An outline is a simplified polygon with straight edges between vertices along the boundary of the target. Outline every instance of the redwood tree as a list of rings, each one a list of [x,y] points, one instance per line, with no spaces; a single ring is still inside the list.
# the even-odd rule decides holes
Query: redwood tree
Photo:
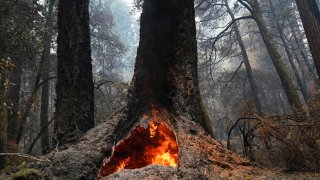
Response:
[[[46,24],[45,28],[47,29],[44,34],[43,45],[42,60],[44,64],[45,68],[42,69],[42,78],[43,82],[46,82],[42,85],[41,100],[40,122],[40,127],[43,128],[48,124],[48,119],[49,101],[49,97],[50,83],[48,80],[50,73],[49,75],[50,65],[49,59],[50,57],[50,53],[52,38],[53,33],[51,29],[53,27],[52,23],[53,19],[53,9],[55,1],[56,0],[50,0],[48,4],[48,8],[46,20]],[[50,148],[49,145],[49,132],[48,128],[45,128],[44,132],[42,133],[41,140],[41,144],[42,154],[46,154],[48,153]]]
[[[78,141],[80,136],[85,132],[94,126],[94,91],[92,71],[90,39],[89,22],[89,14],[88,10],[89,0],[60,0],[58,6],[58,37],[57,42],[58,46],[57,53],[58,60],[57,75],[58,79],[56,89],[57,98],[56,102],[55,123],[55,136],[60,145],[67,143]]]
[[[315,66],[317,70],[318,75],[320,76],[320,24],[320,13],[317,4],[315,0],[296,0],[297,5],[303,25],[308,42],[313,58]]]
[[[194,7],[194,0],[146,0],[143,4],[143,11],[141,15],[140,41],[136,59],[134,75],[129,93],[130,93],[128,121],[123,121],[118,124],[116,135],[116,140],[122,138],[139,119],[140,115],[149,110],[152,106],[159,106],[168,110],[172,114],[177,116],[181,115],[187,117],[203,126],[207,131],[211,133],[211,127],[209,119],[205,118],[204,107],[202,109],[199,88],[197,68],[197,46]]]

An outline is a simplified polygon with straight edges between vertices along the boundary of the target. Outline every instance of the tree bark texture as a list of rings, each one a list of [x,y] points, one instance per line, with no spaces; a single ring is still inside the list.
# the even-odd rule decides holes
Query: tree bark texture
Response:
[[[255,83],[253,75],[252,70],[248,56],[245,46],[243,41],[237,24],[235,23],[234,22],[233,26],[236,35],[237,41],[239,45],[241,52],[242,57],[244,65],[245,65],[246,71],[248,78],[250,86],[254,100],[256,108],[259,114],[262,115],[262,108],[261,103],[259,99],[258,90],[256,83]],[[227,0],[225,0],[225,2],[228,14],[229,14],[233,22],[234,20],[235,22],[235,17],[228,4]]]
[[[299,12],[308,42],[312,56],[313,56],[314,63],[317,70],[318,76],[320,76],[320,24],[320,13],[317,4],[315,0],[296,0],[297,7]]]
[[[146,0],[143,5],[143,10],[141,18],[140,40],[136,59],[134,75],[129,93],[129,120],[119,124],[120,132],[127,132],[143,113],[149,110],[153,106],[165,108],[175,115],[183,115],[202,125],[204,124],[203,110],[200,105],[200,97],[197,68],[197,50],[196,33],[194,9],[194,4],[193,0]],[[211,127],[203,127],[210,131]],[[120,135],[117,140],[124,136]]]
[[[191,0],[184,1],[180,0],[150,0],[144,2],[143,8],[143,12],[141,16],[140,42],[137,55],[132,87],[130,91],[132,97],[130,100],[130,110],[136,110],[135,106],[142,110],[150,107],[150,104],[168,106],[180,112],[188,112],[194,121],[201,122],[199,110],[200,101],[200,97],[198,85],[197,68],[197,58],[196,33],[194,18],[193,1]]]
[[[93,83],[91,51],[90,42],[89,19],[89,14],[88,10],[89,0],[60,0],[58,6],[58,37],[57,41],[58,45],[57,53],[58,59],[58,66],[57,75],[58,79],[56,89],[57,96],[55,118],[55,135],[60,145],[70,142],[79,141],[79,136],[94,126],[94,87]]]
[[[282,59],[280,54],[276,48],[272,37],[269,31],[263,18],[263,17],[259,4],[257,0],[251,0],[251,4],[253,15],[257,24],[261,35],[265,44],[270,57],[273,63],[281,81],[283,87],[288,99],[290,105],[293,109],[294,111],[297,110],[303,110],[303,107],[301,101],[300,101],[298,93],[294,85],[293,81],[285,67],[285,65],[283,59]]]

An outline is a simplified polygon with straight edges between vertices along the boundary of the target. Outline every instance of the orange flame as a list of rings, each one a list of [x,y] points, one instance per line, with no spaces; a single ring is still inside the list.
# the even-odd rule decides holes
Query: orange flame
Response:
[[[111,174],[119,171],[122,169],[132,169],[141,168],[153,164],[176,167],[178,163],[178,147],[175,136],[173,132],[169,127],[163,120],[165,117],[160,114],[156,109],[152,109],[151,114],[151,120],[147,128],[145,128],[138,126],[133,130],[129,137],[126,138],[122,141],[114,148],[114,152],[112,156],[108,162],[104,163],[100,170],[99,175],[100,177],[104,177]],[[149,119],[149,115],[143,115],[143,118]]]

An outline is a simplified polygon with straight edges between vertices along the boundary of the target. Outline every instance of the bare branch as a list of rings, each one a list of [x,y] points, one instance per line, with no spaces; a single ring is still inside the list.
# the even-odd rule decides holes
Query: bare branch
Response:
[[[33,156],[27,155],[28,154],[16,153],[0,153],[0,156],[15,156],[31,159],[36,161],[45,162],[52,162],[48,159],[40,159]]]
[[[247,3],[246,3],[242,0],[238,0],[238,2],[242,4],[251,14],[251,15],[255,14],[253,12],[252,6],[251,8],[250,5]]]

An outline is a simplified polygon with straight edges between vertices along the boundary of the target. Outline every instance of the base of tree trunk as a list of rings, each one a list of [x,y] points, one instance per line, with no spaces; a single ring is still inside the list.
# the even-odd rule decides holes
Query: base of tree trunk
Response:
[[[179,155],[178,166],[174,167],[167,166],[151,165],[137,169],[124,169],[101,179],[139,179],[143,178],[162,179],[177,179],[181,178],[196,179],[207,179],[228,177],[234,174],[240,175],[239,171],[250,172],[255,168],[250,165],[249,161],[230,151],[224,148],[222,144],[215,140],[208,134],[196,123],[184,117],[174,117],[169,115],[170,119],[169,124],[175,135],[179,150]],[[51,163],[41,164],[42,169],[46,177],[50,179],[96,179],[104,159],[111,157],[114,144],[114,132],[117,132],[115,128],[121,120],[126,119],[128,113],[127,108],[123,108],[115,114],[108,120],[102,123],[95,128],[90,130],[82,139],[78,144],[70,146],[63,150],[56,150],[45,157],[51,160]],[[127,136],[131,133],[128,131]],[[139,122],[135,127],[141,123]]]

